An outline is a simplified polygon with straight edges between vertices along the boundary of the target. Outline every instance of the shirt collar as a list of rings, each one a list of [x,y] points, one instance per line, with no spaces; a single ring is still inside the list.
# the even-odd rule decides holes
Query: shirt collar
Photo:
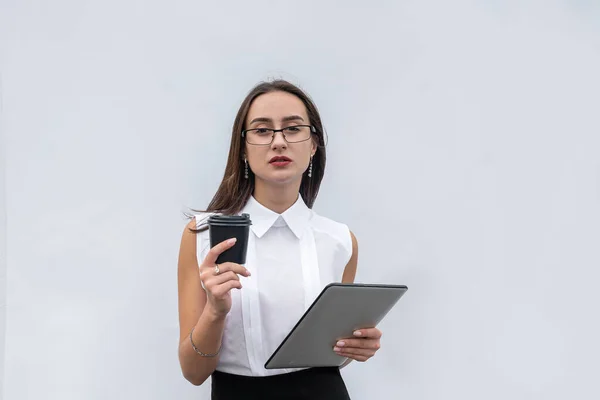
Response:
[[[301,238],[304,231],[308,225],[311,213],[311,211],[304,202],[301,195],[298,195],[298,198],[294,204],[281,214],[275,212],[262,205],[251,195],[242,212],[250,214],[250,218],[252,222],[251,228],[256,235],[260,238],[273,226],[279,217],[283,219],[287,225],[297,238]]]

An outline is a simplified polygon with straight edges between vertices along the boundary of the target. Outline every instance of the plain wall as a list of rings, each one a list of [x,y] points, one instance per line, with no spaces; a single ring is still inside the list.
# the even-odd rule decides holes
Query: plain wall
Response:
[[[4,386],[5,346],[6,322],[6,312],[7,308],[6,295],[7,258],[6,251],[6,235],[7,231],[6,222],[6,187],[5,183],[6,169],[6,164],[5,160],[6,152],[5,138],[4,117],[2,101],[2,76],[0,72],[0,400],[3,399]]]
[[[598,399],[597,361],[600,357],[597,282],[600,278],[600,117],[600,14],[597,2],[535,1],[278,2],[106,1],[57,0],[52,2],[3,0],[0,9],[3,152],[6,156],[7,291],[4,399],[209,399],[209,384],[197,388],[183,380],[177,358],[178,331],[176,265],[186,207],[205,208],[222,177],[235,111],[249,89],[260,80],[281,76],[303,86],[317,102],[329,136],[327,170],[315,211],[348,224],[360,242],[358,281],[406,284],[410,290],[380,326],[384,334],[381,351],[369,363],[353,363],[342,371],[353,399]]]

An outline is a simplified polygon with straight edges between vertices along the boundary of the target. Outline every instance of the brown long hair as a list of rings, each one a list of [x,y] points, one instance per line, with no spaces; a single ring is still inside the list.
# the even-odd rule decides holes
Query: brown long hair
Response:
[[[252,89],[243,101],[237,113],[233,126],[228,158],[222,182],[208,206],[206,210],[191,210],[195,212],[213,212],[228,215],[235,215],[241,211],[254,191],[255,176],[249,168],[248,173],[248,179],[244,178],[245,165],[244,160],[244,141],[241,133],[244,128],[248,112],[253,101],[259,96],[270,92],[281,91],[295,95],[303,102],[306,108],[310,124],[314,126],[316,131],[312,134],[312,139],[318,148],[313,158],[312,176],[309,178],[306,171],[303,175],[299,192],[307,206],[311,208],[315,202],[323,176],[326,162],[325,141],[325,133],[317,107],[306,93],[296,86],[286,80],[275,80],[270,82],[261,82]],[[206,230],[204,226],[197,231]],[[194,217],[188,213],[189,218]]]

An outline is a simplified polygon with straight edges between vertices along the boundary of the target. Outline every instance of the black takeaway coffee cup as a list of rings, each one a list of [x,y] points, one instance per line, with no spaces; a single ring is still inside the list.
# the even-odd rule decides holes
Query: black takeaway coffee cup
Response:
[[[228,249],[219,255],[216,261],[217,264],[227,262],[231,262],[243,265],[246,261],[249,231],[251,223],[249,214],[242,214],[241,216],[233,215],[211,215],[208,220],[210,243],[211,248],[224,241],[235,237],[237,240],[234,246]]]

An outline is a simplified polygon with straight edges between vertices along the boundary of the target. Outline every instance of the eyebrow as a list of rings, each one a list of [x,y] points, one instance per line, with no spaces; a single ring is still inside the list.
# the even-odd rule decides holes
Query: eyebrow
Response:
[[[286,122],[299,120],[304,122],[304,120],[301,116],[297,115],[291,115],[285,117],[280,121],[285,122]],[[262,117],[258,117],[253,119],[250,123],[250,125],[257,122],[264,122],[271,123],[274,121],[270,118]]]

